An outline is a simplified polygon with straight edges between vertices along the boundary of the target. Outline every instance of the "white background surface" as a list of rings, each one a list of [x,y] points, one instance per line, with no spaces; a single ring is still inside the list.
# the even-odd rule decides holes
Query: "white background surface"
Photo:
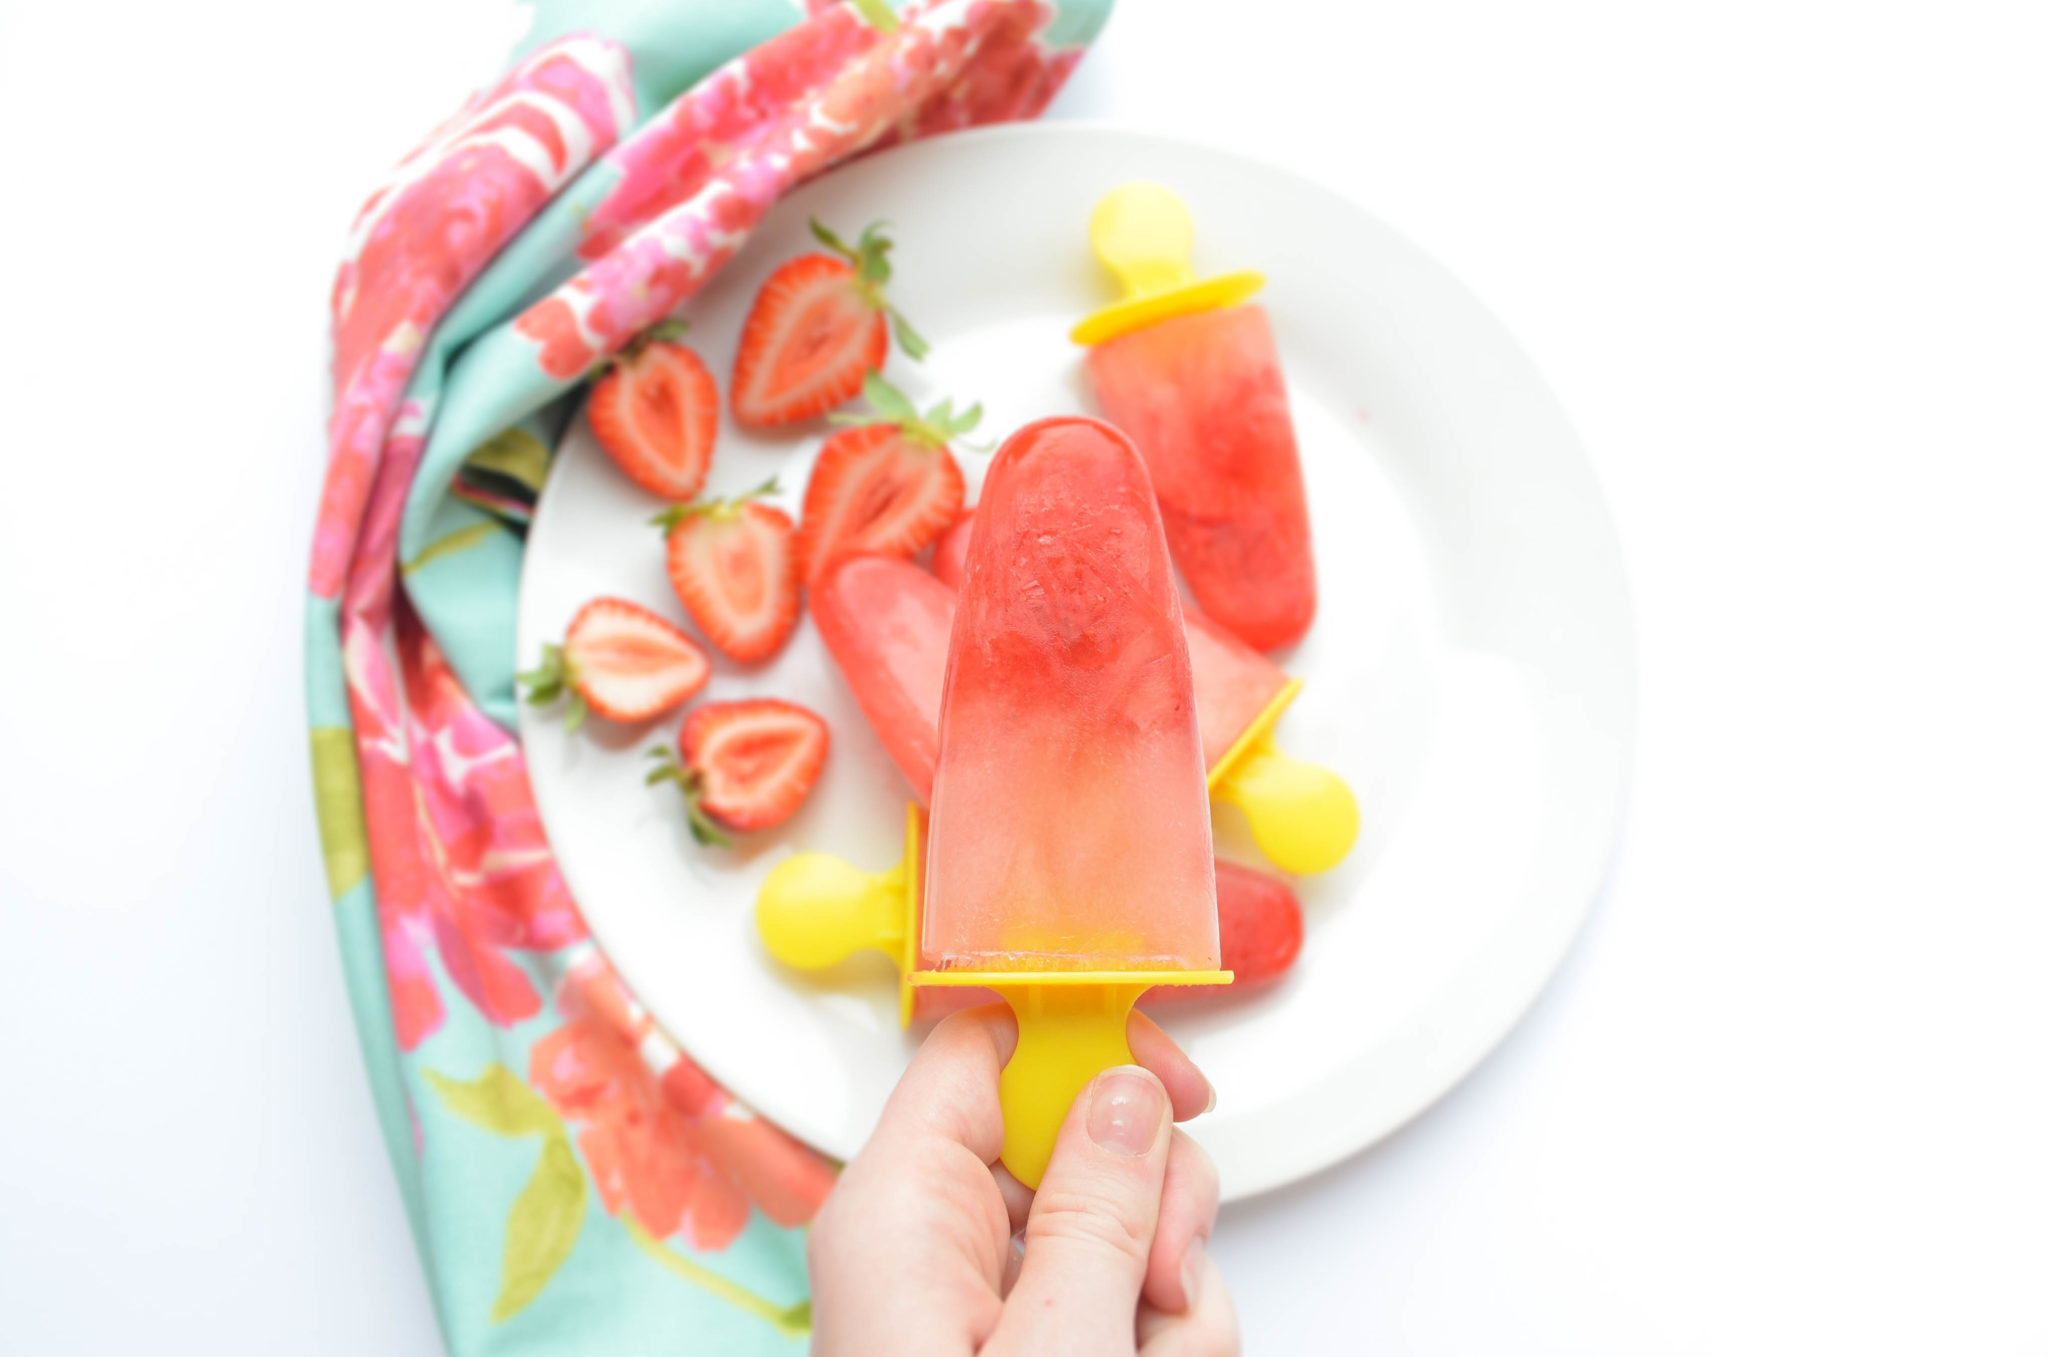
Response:
[[[1552,992],[1472,1080],[1378,1151],[1227,1215],[1216,1243],[1255,1353],[2048,1352],[2048,530],[2048,98],[2040,11],[2031,5],[1440,3],[1413,6],[1127,0],[1056,111],[1178,131],[1317,173],[1423,244],[1489,300],[1556,385],[1606,486],[1631,569],[1642,649],[1641,755],[1631,821],[1608,889]],[[1,7],[0,406],[7,414],[0,545],[0,1350],[427,1354],[437,1339],[354,1047],[317,860],[299,692],[302,579],[321,463],[323,303],[346,220],[377,176],[493,68],[512,27],[499,0],[361,0],[337,18],[281,5]]]

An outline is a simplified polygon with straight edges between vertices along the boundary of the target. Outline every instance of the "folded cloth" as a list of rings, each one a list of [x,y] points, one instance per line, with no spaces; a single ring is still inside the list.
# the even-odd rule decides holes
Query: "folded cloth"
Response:
[[[312,754],[322,841],[351,998],[377,1106],[449,1349],[458,1354],[798,1351],[805,1345],[809,1314],[801,1232],[833,1182],[834,1166],[734,1101],[658,1029],[593,942],[549,852],[513,727],[513,632],[524,525],[576,389],[595,365],[683,303],[725,262],[782,193],[867,150],[951,129],[1037,115],[1104,20],[1109,0],[916,0],[898,17],[878,0],[805,5],[799,0],[545,0],[517,63],[406,158],[360,212],[334,287],[331,458],[314,541],[307,641]]]

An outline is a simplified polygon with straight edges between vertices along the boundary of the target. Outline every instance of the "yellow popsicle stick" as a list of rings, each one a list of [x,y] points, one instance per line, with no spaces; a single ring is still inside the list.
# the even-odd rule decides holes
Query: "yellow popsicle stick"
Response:
[[[802,853],[780,862],[763,881],[756,898],[756,927],[771,956],[800,971],[833,967],[860,950],[877,950],[891,958],[899,972],[899,1021],[905,1028],[911,1024],[915,992],[908,979],[916,963],[923,814],[914,802],[906,807],[905,858],[887,872],[873,874],[828,853]]]
[[[1074,343],[1092,346],[1178,315],[1225,307],[1246,301],[1264,286],[1264,275],[1249,269],[1197,280],[1192,263],[1194,228],[1191,214],[1178,196],[1157,183],[1132,182],[1109,192],[1096,206],[1090,220],[1090,242],[1095,253],[1116,278],[1125,295],[1120,300],[1087,316],[1069,332]]]
[[[1230,984],[1232,971],[956,971],[917,972],[910,978],[915,985],[971,985],[991,987],[1011,1006],[1019,1025],[1018,1047],[1001,1075],[1000,1098],[1004,1119],[1003,1163],[1024,1184],[1036,1189],[1050,1160],[1059,1130],[1077,1095],[1103,1070],[1134,1062],[1125,1036],[1130,1009],[1145,990],[1159,984]]]
[[[1348,785],[1330,769],[1300,761],[1280,750],[1273,740],[1273,727],[1303,686],[1301,679],[1293,679],[1281,690],[1209,772],[1208,783],[1212,799],[1235,804],[1247,814],[1258,847],[1278,866],[1292,874],[1307,875],[1326,871],[1343,860],[1356,841],[1360,823],[1359,807]]]

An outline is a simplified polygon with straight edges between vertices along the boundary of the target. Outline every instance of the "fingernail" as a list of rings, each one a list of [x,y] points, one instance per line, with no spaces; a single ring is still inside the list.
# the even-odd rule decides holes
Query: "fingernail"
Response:
[[[1208,1088],[1208,1101],[1203,1111],[1204,1115],[1215,1110],[1218,1102],[1218,1094],[1213,1082],[1208,1082],[1205,1077]]]
[[[1092,1094],[1087,1123],[1090,1138],[1101,1147],[1121,1156],[1134,1157],[1147,1153],[1157,1141],[1165,1109],[1164,1092],[1155,1080],[1132,1066],[1106,1072],[1098,1077]]]
[[[1184,1254],[1181,1275],[1187,1312],[1195,1308],[1200,1283],[1205,1271],[1203,1264],[1206,1248],[1203,1237],[1195,1236],[1190,1241]]]

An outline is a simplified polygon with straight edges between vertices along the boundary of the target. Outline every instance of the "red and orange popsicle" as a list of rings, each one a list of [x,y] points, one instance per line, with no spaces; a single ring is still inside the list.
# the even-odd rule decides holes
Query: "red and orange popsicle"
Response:
[[[1180,602],[1150,477],[1130,439],[1101,421],[1070,417],[1036,421],[1009,437],[990,463],[954,625],[941,712],[915,985],[986,985],[1010,1003],[1019,1025],[1018,1046],[1002,1073],[1003,1162],[1026,1185],[1038,1184],[1071,1100],[1102,1070],[1131,1060],[1125,1032],[1129,1008],[1149,986],[1229,983],[1221,958],[1205,779]]]
[[[1089,223],[1092,248],[1124,288],[1124,298],[1079,322],[1071,337],[1090,348],[1086,365],[1102,413],[1133,439],[1146,459],[1175,561],[1199,605],[1216,621],[1258,650],[1290,644],[1306,631],[1316,611],[1316,586],[1304,484],[1279,356],[1265,311],[1247,300],[1264,285],[1261,274],[1244,271],[1198,280],[1192,266],[1193,221],[1181,200],[1159,184],[1133,183],[1114,190],[1100,201]]]

